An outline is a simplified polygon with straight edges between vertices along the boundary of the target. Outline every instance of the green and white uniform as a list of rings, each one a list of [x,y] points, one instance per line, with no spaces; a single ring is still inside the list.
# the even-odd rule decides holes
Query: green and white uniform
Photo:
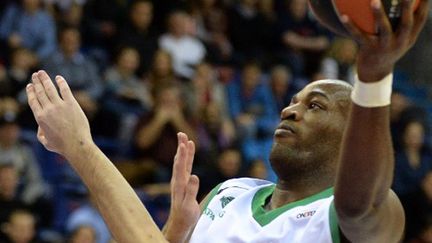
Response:
[[[271,243],[282,242],[305,243],[321,243],[340,242],[336,215],[333,204],[333,187],[299,201],[293,202],[276,209],[268,211],[263,208],[267,200],[273,193],[276,184],[262,180],[246,178],[228,180],[212,190],[207,204],[195,228],[190,241],[192,243],[222,243],[226,242],[239,243],[243,242],[254,243]]]

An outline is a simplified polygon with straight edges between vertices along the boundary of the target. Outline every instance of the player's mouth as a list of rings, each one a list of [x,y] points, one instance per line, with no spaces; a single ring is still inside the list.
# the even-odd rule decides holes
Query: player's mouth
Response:
[[[275,136],[285,137],[286,136],[291,136],[295,134],[297,134],[296,133],[295,129],[291,126],[287,124],[280,124],[277,128],[275,132]]]

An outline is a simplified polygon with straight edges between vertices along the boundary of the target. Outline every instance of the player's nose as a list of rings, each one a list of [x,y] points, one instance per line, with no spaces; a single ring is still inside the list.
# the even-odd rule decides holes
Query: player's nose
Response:
[[[282,110],[281,115],[281,120],[292,120],[297,121],[301,119],[302,115],[301,109],[298,104],[297,104],[286,107]]]

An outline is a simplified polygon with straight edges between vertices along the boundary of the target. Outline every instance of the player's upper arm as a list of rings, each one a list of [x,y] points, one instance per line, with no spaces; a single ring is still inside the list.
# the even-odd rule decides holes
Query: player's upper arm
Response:
[[[370,212],[360,218],[351,218],[338,211],[337,205],[335,205],[341,232],[344,236],[347,239],[351,242],[360,243],[378,243],[385,242],[387,243],[400,242],[404,231],[405,219],[403,208],[399,200],[393,191],[389,190],[388,196],[381,205],[370,210]]]

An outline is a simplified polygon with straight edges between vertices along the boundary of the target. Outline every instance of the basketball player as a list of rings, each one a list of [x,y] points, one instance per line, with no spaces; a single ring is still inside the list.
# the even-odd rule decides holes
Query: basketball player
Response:
[[[220,242],[399,242],[404,228],[404,214],[399,200],[390,189],[394,164],[389,128],[389,109],[391,89],[391,73],[395,64],[414,43],[425,22],[428,8],[428,0],[421,0],[419,9],[412,14],[412,0],[403,0],[401,23],[396,31],[392,31],[379,0],[372,0],[372,6],[379,31],[378,36],[370,36],[361,32],[344,16],[343,21],[356,40],[360,44],[357,63],[358,79],[353,88],[340,81],[320,81],[311,83],[296,95],[289,106],[282,110],[280,126],[276,129],[270,160],[279,178],[277,185],[255,179],[235,179],[224,182],[209,194],[200,207],[195,198],[198,190],[198,178],[191,173],[194,150],[194,145],[185,134],[179,134],[179,145],[173,169],[171,214],[163,235],[158,229],[132,189],[108,159],[93,143],[87,119],[74,98],[65,80],[60,76],[55,77],[61,96],[57,94],[54,84],[43,70],[32,75],[32,82],[27,88],[29,103],[39,125],[38,138],[47,149],[63,155],[81,176],[96,200],[97,205],[118,242],[128,242]]]

